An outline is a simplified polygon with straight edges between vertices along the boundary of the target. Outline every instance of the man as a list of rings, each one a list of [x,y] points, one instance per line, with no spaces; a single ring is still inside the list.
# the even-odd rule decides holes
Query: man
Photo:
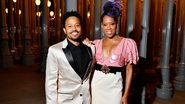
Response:
[[[92,57],[94,53],[94,51],[93,47],[89,47],[85,45],[81,42],[82,27],[82,20],[80,15],[75,11],[69,11],[71,12],[66,12],[63,17],[63,21],[62,23],[64,32],[67,36],[63,41],[49,47],[48,56],[47,54],[46,77],[46,81],[45,85],[46,93],[46,103],[49,104],[89,104],[90,102],[89,87],[89,78],[90,68],[92,61]]]

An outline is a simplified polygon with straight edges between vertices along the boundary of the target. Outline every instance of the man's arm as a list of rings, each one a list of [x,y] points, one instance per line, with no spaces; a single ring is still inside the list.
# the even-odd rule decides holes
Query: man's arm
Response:
[[[52,48],[49,48],[48,55],[47,54],[46,68],[46,72],[45,83],[46,99],[46,104],[57,104],[57,88],[58,72],[58,64],[56,60],[57,60],[57,59],[54,52]]]

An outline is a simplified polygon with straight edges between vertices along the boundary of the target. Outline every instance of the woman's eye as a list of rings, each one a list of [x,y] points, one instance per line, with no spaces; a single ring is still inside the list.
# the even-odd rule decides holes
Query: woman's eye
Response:
[[[110,24],[113,25],[115,25],[115,23]]]
[[[103,26],[107,26],[107,24],[103,24]]]

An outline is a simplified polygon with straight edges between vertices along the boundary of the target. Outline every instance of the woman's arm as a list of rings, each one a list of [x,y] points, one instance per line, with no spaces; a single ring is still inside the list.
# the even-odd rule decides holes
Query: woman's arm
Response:
[[[124,93],[122,97],[122,104],[128,104],[128,100],[129,92],[131,85],[132,78],[133,72],[133,65],[131,64],[127,64],[126,67],[126,77],[125,86]]]

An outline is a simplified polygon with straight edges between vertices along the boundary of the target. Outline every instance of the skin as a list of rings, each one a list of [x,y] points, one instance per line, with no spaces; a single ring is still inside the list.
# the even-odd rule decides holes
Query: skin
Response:
[[[103,40],[103,55],[104,57],[108,57],[110,56],[112,51],[119,43],[123,38],[124,37],[122,37],[117,34],[116,35],[117,23],[112,17],[108,16],[104,16],[102,21],[101,23],[101,27],[103,30],[105,34],[105,38]],[[120,104],[128,104],[129,89],[130,89],[132,78],[133,71],[133,67],[132,64],[127,64],[126,67],[126,77],[125,86],[124,93],[120,102]]]
[[[68,17],[65,22],[65,28],[63,28],[64,33],[67,35],[68,40],[72,43],[77,46],[79,45],[79,40],[81,36],[82,32],[80,21],[77,17],[73,16],[69,17]]]

